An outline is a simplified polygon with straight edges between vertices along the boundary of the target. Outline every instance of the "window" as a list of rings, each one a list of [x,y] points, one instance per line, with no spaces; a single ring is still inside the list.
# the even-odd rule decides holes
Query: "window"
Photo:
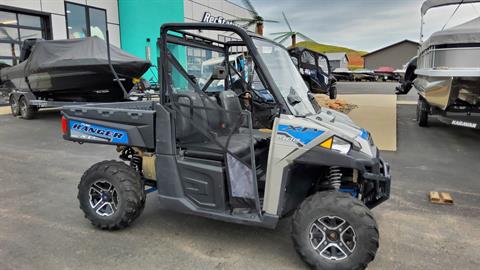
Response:
[[[106,10],[82,5],[78,4],[66,3],[65,8],[66,8],[67,28],[67,34],[68,38],[83,38],[89,36],[96,36],[103,39],[106,39],[107,22],[106,19]]]
[[[90,35],[99,37],[105,40],[106,38],[106,32],[107,28],[106,19],[106,11],[104,10],[89,8],[90,28]]]
[[[319,55],[318,60],[318,66],[323,72],[328,73],[330,72],[328,66],[328,62],[327,58],[323,57],[324,56]]]
[[[315,66],[315,57],[310,53],[306,51],[302,53],[301,58],[302,63],[311,65]]]
[[[17,64],[20,56],[21,43],[26,39],[39,38],[48,39],[47,19],[45,16],[21,13],[16,11],[4,10],[0,10],[0,63],[11,65]]]

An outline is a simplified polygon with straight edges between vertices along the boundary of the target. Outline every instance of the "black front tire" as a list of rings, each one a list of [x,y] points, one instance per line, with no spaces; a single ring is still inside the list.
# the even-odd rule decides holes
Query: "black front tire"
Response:
[[[9,99],[9,103],[11,108],[12,117],[13,116],[17,117],[16,116],[20,115],[20,111],[19,104],[18,100],[13,96],[12,95]]]
[[[377,225],[370,210],[360,201],[351,197],[349,194],[335,191],[323,191],[310,196],[302,203],[295,213],[292,222],[292,236],[295,248],[303,260],[314,269],[365,269],[374,258],[378,248],[379,236]],[[353,237],[354,241],[346,242],[350,244],[354,243],[353,250],[344,258],[334,260],[321,255],[323,242],[319,242],[316,249],[314,248],[317,243],[312,242],[312,232],[315,222],[319,222],[324,217],[333,218],[337,217],[345,221],[344,225],[349,225],[354,232]],[[325,240],[329,234],[328,228],[323,235]],[[342,246],[341,241],[336,238],[338,245]],[[330,242],[326,247],[335,242]]]
[[[139,217],[144,208],[146,197],[144,190],[144,185],[139,174],[133,168],[122,162],[111,160],[113,161],[103,161],[94,165],[84,173],[78,186],[78,199],[80,204],[80,208],[84,213],[86,218],[96,227],[105,230],[113,230],[122,229],[129,226],[135,220]],[[107,195],[108,199],[104,202],[115,202],[115,207],[110,206],[110,211],[103,211],[101,206],[94,207],[100,199],[104,201],[103,194],[95,201],[99,184],[108,187],[112,186],[114,191],[115,197],[111,193]],[[108,204],[104,209],[108,210]]]
[[[428,120],[430,108],[429,104],[422,98],[419,98],[417,105],[416,116],[416,120],[419,126],[422,127],[427,127],[428,125]]]
[[[20,116],[24,119],[28,120],[33,118],[35,113],[36,112],[38,111],[36,107],[28,105],[28,103],[25,97],[23,95],[19,100],[18,105],[19,103],[19,108]]]

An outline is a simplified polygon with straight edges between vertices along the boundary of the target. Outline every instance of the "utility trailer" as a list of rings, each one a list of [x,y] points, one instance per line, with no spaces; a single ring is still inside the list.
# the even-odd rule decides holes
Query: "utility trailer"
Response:
[[[68,106],[62,109],[62,127],[64,139],[76,142],[115,145],[121,161],[102,161],[94,165],[84,173],[78,186],[78,198],[81,209],[93,225],[101,229],[113,230],[127,227],[140,215],[145,205],[146,194],[155,190],[161,208],[245,225],[275,228],[281,219],[292,215],[292,236],[295,247],[303,260],[313,267],[321,269],[363,269],[373,259],[378,248],[379,231],[370,209],[390,198],[390,166],[382,159],[369,133],[354,124],[346,115],[324,108],[315,108],[309,98],[309,91],[283,46],[259,36],[253,35],[234,25],[195,23],[163,24],[158,41],[161,93],[160,101],[146,101]],[[186,52],[191,49],[206,50],[212,58],[224,57],[224,62],[217,65],[206,74],[198,73],[198,68],[186,64]],[[257,84],[273,98],[261,115],[255,110],[263,101],[251,98],[258,94],[246,78],[258,78]],[[243,53],[250,66],[243,70],[254,73],[242,74],[228,60],[230,54]],[[214,36],[219,30],[235,38],[230,41],[214,40],[203,35]],[[258,116],[272,121],[256,121],[264,126],[254,127],[253,123]],[[264,117],[267,110],[271,117]]]

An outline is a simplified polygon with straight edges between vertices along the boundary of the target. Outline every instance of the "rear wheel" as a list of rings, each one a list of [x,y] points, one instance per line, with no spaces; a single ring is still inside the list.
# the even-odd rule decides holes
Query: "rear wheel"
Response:
[[[140,176],[133,168],[122,162],[114,161],[104,161],[94,165],[85,172],[78,187],[78,198],[80,203],[80,207],[85,214],[85,217],[90,220],[93,225],[101,229],[110,230],[122,229],[130,225],[140,215],[144,208],[145,204],[145,197],[144,186]]]
[[[428,119],[430,107],[428,103],[425,100],[425,99],[419,97],[417,105],[416,116],[416,120],[419,126],[424,127],[428,126]]]
[[[331,86],[329,90],[329,98],[332,99],[332,100],[337,98],[337,90],[336,86]]]
[[[364,269],[370,261],[374,259],[378,246],[379,235],[376,223],[370,211],[365,205],[348,194],[334,191],[326,191],[317,193],[307,198],[296,211],[293,218],[292,237],[296,250],[305,262],[315,269]]]
[[[11,108],[11,112],[13,116],[18,116],[20,114],[20,110],[18,100],[11,96],[9,99],[9,103]]]
[[[26,98],[23,95],[19,100],[18,104],[19,106],[19,110],[20,114],[23,119],[32,119],[34,115],[34,114],[37,110],[36,107],[28,105]]]

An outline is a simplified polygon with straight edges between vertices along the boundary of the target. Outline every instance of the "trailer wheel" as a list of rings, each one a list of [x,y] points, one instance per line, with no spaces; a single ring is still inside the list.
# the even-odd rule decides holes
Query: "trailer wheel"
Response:
[[[105,230],[115,230],[124,228],[130,225],[135,219],[139,217],[145,206],[145,197],[144,186],[140,176],[133,168],[122,162],[111,160],[113,161],[104,161],[94,165],[84,173],[78,186],[78,199],[80,203],[80,208],[84,213],[86,218],[96,227]]]
[[[11,109],[12,116],[18,116],[20,114],[20,110],[18,101],[12,96],[9,98],[9,102]]]
[[[25,97],[23,96],[19,99],[19,103],[18,101],[20,115],[23,119],[27,119],[28,120],[33,118],[36,111],[37,111],[35,107],[28,105],[28,104]]]
[[[417,101],[416,120],[417,122],[420,127],[424,127],[428,126],[428,119],[430,107],[428,103],[422,98],[419,98],[418,103]]]
[[[314,269],[364,269],[374,258],[378,247],[379,235],[376,222],[368,208],[358,200],[345,193],[334,191],[325,191],[316,193],[305,200],[296,211],[293,218],[292,236],[295,247],[302,259]]]

